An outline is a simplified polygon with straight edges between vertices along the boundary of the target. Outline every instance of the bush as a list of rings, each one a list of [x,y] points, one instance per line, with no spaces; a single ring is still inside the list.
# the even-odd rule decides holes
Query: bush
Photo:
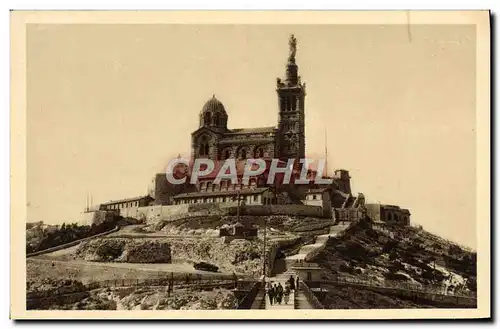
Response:
[[[63,223],[59,229],[51,232],[48,232],[44,238],[40,240],[38,244],[35,245],[31,244],[26,244],[26,252],[31,253],[51,248],[85,238],[102,233],[103,233],[112,229],[116,226],[116,220],[106,221],[98,225],[93,224],[90,226],[86,225],[80,226],[76,223],[69,224]]]
[[[385,243],[382,249],[383,253],[388,253],[394,251],[398,246],[398,242],[395,240],[389,240],[389,241]]]
[[[389,254],[389,260],[393,261],[398,258],[399,255],[398,254],[395,250],[392,250]]]

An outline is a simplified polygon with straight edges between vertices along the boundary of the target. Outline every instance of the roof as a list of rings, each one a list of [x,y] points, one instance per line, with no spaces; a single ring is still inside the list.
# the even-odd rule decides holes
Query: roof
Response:
[[[232,129],[228,132],[224,134],[226,135],[243,134],[268,133],[273,133],[277,130],[276,129],[273,125],[272,127],[266,127],[246,128],[240,128]]]
[[[235,196],[239,193],[241,195],[249,195],[260,194],[264,192],[270,188],[266,187],[262,187],[264,188],[246,189],[241,190],[221,191],[198,192],[184,193],[174,196],[174,199],[189,198],[205,197],[222,196]]]
[[[213,97],[206,102],[203,107],[202,112],[203,113],[208,112],[206,111],[213,112],[219,112],[225,114],[226,114],[226,112],[223,104],[213,95]]]
[[[144,199],[148,199],[146,198],[152,199],[151,196],[148,195],[146,196],[135,197],[123,199],[117,200],[112,200],[105,203],[101,203],[101,205],[109,205],[114,204],[127,202],[138,201]]]

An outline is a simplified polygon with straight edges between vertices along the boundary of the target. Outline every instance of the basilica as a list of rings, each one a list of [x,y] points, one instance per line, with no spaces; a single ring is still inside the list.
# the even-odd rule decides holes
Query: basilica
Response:
[[[356,198],[351,195],[349,173],[345,170],[335,170],[331,184],[318,186],[312,182],[308,185],[294,186],[293,181],[299,177],[301,172],[300,159],[305,158],[305,107],[306,85],[301,81],[296,61],[297,39],[292,35],[289,40],[289,49],[284,78],[277,78],[276,83],[278,123],[274,126],[255,128],[228,128],[228,114],[222,102],[213,95],[204,105],[199,115],[199,127],[191,135],[191,161],[200,158],[212,159],[216,164],[216,168],[210,175],[199,177],[196,186],[187,183],[183,186],[170,186],[164,174],[158,174],[155,179],[154,196],[156,204],[215,203],[230,202],[240,195],[247,204],[299,204],[322,205],[327,198],[329,203],[336,199],[339,204],[350,198],[353,203]],[[278,174],[273,184],[268,184],[267,180],[272,159],[278,159],[283,168],[291,158],[295,161],[291,184],[283,185],[283,174]],[[242,179],[245,161],[250,158],[261,158],[268,164],[264,173],[250,179],[249,184],[243,184]],[[237,163],[238,182],[235,184],[229,180],[223,180],[216,185],[214,181],[225,159],[235,159]],[[317,173],[311,169],[306,176],[313,181]]]

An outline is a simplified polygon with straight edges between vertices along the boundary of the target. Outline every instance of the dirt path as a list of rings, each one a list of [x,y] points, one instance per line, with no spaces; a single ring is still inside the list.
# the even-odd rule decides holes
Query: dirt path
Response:
[[[205,277],[210,276],[224,275],[224,273],[218,273],[195,270],[190,264],[153,264],[119,263],[106,263],[90,262],[79,260],[64,261],[38,258],[27,259],[27,276],[31,279],[39,279],[50,278],[55,279],[59,278],[80,280],[85,283],[93,281],[98,281],[120,279],[134,279],[157,278],[166,277],[170,273],[182,273],[199,274]]]

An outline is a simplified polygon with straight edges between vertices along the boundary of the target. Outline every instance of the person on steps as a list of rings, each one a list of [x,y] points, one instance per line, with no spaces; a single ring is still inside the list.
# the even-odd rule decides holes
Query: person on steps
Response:
[[[277,291],[276,295],[277,293],[277,298],[278,304],[282,305],[281,304],[283,296],[283,292],[284,290],[282,285],[280,284],[282,283],[278,283]]]
[[[285,305],[288,304],[290,296],[291,288],[289,284],[288,283],[285,287],[284,294],[284,301]]]
[[[296,279],[295,289],[298,290],[299,288],[299,276],[297,276]]]
[[[293,277],[294,276],[290,276],[290,277],[287,283],[289,284],[290,288],[290,290],[295,290],[295,281]]]
[[[274,293],[274,286],[273,288],[272,283],[269,283],[267,288],[267,292],[270,303],[270,305],[273,305],[274,299],[275,298]]]

